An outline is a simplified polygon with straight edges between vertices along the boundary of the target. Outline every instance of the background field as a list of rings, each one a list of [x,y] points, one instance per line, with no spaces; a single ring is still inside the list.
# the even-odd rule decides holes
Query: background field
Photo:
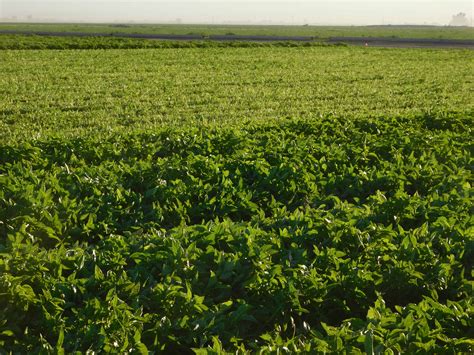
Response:
[[[258,26],[226,25],[155,25],[85,24],[12,24],[4,23],[0,25],[0,30],[41,31],[107,33],[134,33],[157,34],[197,34],[206,36],[211,35],[224,35],[228,34],[243,35],[293,36],[311,36],[323,38],[346,36],[369,37],[421,38],[442,39],[474,39],[474,29],[466,27],[407,26]]]
[[[338,353],[471,353],[474,349],[472,290],[473,284],[472,150],[474,50],[389,49],[324,46],[211,46],[184,48],[69,50],[4,50],[0,52],[0,313],[0,352],[95,352],[246,353],[325,352]]]
[[[161,40],[117,37],[97,36],[57,36],[35,35],[13,34],[0,34],[0,50],[11,49],[11,50],[52,49],[129,49],[192,48],[245,48],[268,47],[305,47],[328,46],[346,46],[348,45],[340,42],[332,43],[325,43],[322,41],[268,41],[264,42],[252,41],[241,41],[237,40],[227,41],[221,41],[200,39],[188,40]]]
[[[2,51],[0,90],[3,97],[0,108],[1,117],[0,136],[5,144],[52,136],[104,135],[173,126],[239,125],[247,121],[260,121],[328,116],[351,118],[360,117],[410,117],[418,115],[445,113],[465,114],[473,111],[472,91],[473,51],[368,49],[343,47],[311,47],[283,48],[195,48],[152,50],[64,51]]]

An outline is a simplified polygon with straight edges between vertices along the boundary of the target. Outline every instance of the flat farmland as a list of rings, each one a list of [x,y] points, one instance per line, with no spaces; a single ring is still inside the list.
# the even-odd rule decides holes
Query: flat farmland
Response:
[[[410,116],[439,113],[472,113],[474,106],[472,99],[474,56],[471,50],[406,50],[340,47],[269,48],[191,48],[154,50],[40,51],[2,51],[0,86],[2,97],[0,104],[0,138],[5,142],[18,142],[26,139],[56,136],[100,135],[117,132],[132,132],[168,126],[239,125],[246,121],[265,121],[277,119],[318,118],[322,116],[353,117]]]
[[[473,353],[473,304],[472,131],[474,116],[474,51],[465,50],[391,49],[332,46],[263,46],[235,48],[230,45],[221,47],[100,50],[0,50],[0,314],[0,353],[7,352],[228,353]]]
[[[166,24],[90,24],[28,23],[0,23],[0,31],[31,31],[76,32],[114,34],[164,34],[187,35],[201,35],[205,36],[216,35],[301,36],[309,36],[322,39],[332,37],[342,37],[347,36],[368,37],[415,38],[438,39],[474,39],[474,29],[470,27],[442,26],[412,26],[408,25],[366,26],[330,26],[252,25],[230,25]]]

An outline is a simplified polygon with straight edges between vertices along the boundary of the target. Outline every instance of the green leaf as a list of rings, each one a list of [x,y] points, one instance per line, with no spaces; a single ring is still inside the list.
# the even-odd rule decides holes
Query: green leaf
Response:
[[[367,330],[365,336],[364,346],[365,352],[368,355],[374,355],[373,333],[373,331],[371,330]]]

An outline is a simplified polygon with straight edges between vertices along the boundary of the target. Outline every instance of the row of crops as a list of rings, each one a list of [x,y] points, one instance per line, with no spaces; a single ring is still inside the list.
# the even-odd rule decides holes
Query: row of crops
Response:
[[[117,37],[106,37],[94,36],[96,37],[51,36],[0,34],[0,50],[61,50],[72,49],[76,50],[85,49],[153,49],[180,48],[251,48],[274,47],[307,47],[330,46],[346,46],[342,43],[328,44],[324,39],[318,40],[298,42],[282,41],[263,42],[241,41],[211,41],[207,40],[181,41],[123,38]],[[0,31],[2,27],[0,23]]]
[[[123,353],[294,353],[468,353],[474,350],[472,290],[474,252],[472,206],[472,130],[474,115],[469,95],[473,81],[465,75],[470,69],[470,51],[436,51],[379,50],[324,48],[176,49],[137,51],[2,51],[0,123],[4,126],[0,148],[0,353],[106,352]],[[441,61],[454,66],[429,70]],[[412,75],[394,76],[412,67]]]

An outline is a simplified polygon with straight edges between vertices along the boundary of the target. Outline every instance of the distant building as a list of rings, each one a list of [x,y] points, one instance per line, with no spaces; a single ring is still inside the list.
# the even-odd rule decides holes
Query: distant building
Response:
[[[452,26],[469,26],[469,21],[467,17],[466,13],[461,12],[457,14],[452,16],[452,19],[449,25]]]

